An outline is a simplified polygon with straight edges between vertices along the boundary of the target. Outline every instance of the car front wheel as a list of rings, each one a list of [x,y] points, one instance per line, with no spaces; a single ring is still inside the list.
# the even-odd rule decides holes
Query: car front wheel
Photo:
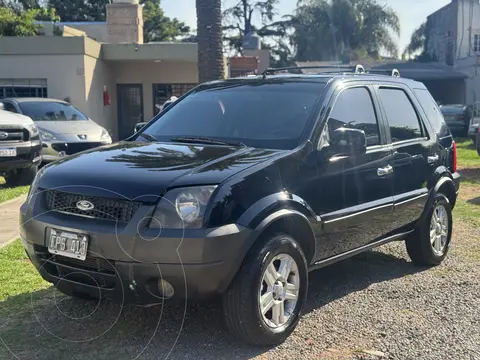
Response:
[[[32,166],[28,168],[17,169],[14,173],[8,174],[5,178],[7,185],[10,187],[24,186],[31,185],[36,175],[38,170],[38,166]]]
[[[301,247],[291,236],[284,234],[276,234],[255,246],[249,253],[237,275],[223,297],[223,306],[226,323],[231,332],[238,338],[251,344],[258,345],[275,345],[283,342],[293,331],[297,324],[307,296],[308,278],[307,263]]]

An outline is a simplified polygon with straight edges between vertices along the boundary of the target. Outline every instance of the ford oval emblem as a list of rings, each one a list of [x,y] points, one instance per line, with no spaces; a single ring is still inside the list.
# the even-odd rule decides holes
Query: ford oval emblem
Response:
[[[76,203],[76,206],[79,210],[84,211],[89,211],[94,209],[94,205],[90,202],[86,200],[81,200]]]
[[[6,132],[0,132],[0,140],[4,140],[4,139],[8,138],[9,134]]]

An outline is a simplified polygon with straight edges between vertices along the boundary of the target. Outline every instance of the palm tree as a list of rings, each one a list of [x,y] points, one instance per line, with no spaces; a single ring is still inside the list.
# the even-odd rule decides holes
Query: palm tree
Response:
[[[196,0],[197,22],[198,54],[198,65],[199,79],[200,83],[213,80],[221,79],[225,78],[225,66],[223,54],[222,39],[222,21],[221,0]]]
[[[408,45],[403,54],[403,56],[407,57],[412,55],[416,53],[422,53],[425,51],[426,31],[426,22],[425,22],[421,24],[419,28],[418,28],[412,33],[409,45]]]
[[[332,60],[344,57],[359,56],[378,57],[380,52],[387,53],[393,56],[397,56],[398,50],[392,35],[400,32],[399,18],[390,7],[380,5],[374,0],[301,0],[292,21],[294,31],[292,41],[297,53],[297,59],[301,61],[312,60]]]

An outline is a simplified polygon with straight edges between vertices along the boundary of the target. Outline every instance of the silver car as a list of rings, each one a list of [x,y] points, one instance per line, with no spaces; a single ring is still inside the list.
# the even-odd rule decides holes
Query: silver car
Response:
[[[39,129],[42,142],[42,156],[43,162],[47,163],[60,159],[66,155],[70,155],[96,147],[112,143],[111,137],[107,130],[97,124],[69,103],[61,100],[42,98],[8,98],[0,100],[4,106],[5,110],[25,115],[31,118],[35,122]]]

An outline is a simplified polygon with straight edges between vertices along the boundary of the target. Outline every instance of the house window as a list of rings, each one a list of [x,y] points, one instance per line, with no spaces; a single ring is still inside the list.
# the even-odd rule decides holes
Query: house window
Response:
[[[195,84],[153,84],[153,100],[154,112],[153,110],[154,115],[158,114],[163,108],[163,104],[173,96],[180,97],[197,85]]]
[[[474,34],[473,45],[473,50],[475,53],[480,52],[480,33],[478,34]]]
[[[41,97],[45,98],[48,96],[47,91],[47,85],[31,85],[9,84],[0,80],[0,98],[21,97]]]

